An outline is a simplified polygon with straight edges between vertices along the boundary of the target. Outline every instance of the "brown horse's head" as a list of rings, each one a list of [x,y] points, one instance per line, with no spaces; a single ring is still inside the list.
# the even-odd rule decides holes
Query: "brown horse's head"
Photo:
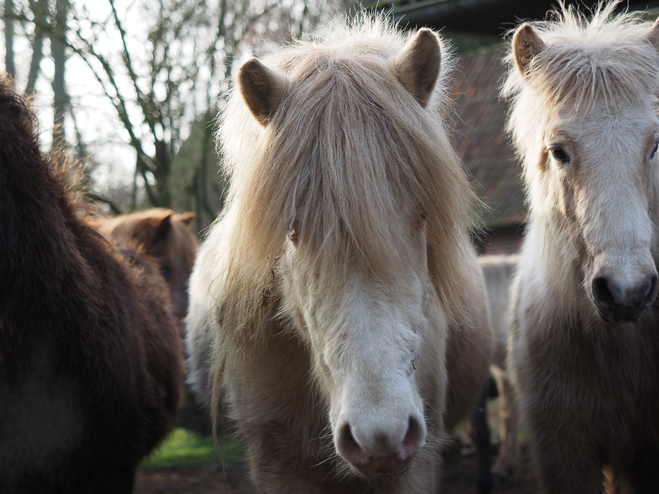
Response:
[[[134,242],[140,246],[144,253],[154,258],[160,267],[162,275],[169,285],[172,302],[172,312],[180,321],[185,317],[188,305],[187,284],[193,265],[198,245],[196,238],[191,229],[195,217],[195,213],[174,214],[173,210],[157,208],[122,216],[99,222],[97,229],[114,240]]]

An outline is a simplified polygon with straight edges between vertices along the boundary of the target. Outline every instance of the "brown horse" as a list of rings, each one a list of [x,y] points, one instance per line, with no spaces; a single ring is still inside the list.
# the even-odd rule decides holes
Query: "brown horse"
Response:
[[[195,213],[174,214],[173,210],[161,208],[151,209],[114,217],[95,217],[92,225],[114,243],[135,245],[142,252],[157,262],[162,275],[169,287],[172,312],[177,319],[181,336],[185,337],[184,319],[188,306],[188,281],[194,262],[198,245],[196,237],[191,230],[195,217]],[[185,400],[179,411],[178,426],[208,434],[211,428],[207,409],[199,406],[186,388]]]
[[[197,239],[190,229],[196,217],[194,213],[175,214],[172,210],[159,208],[155,208],[130,214],[95,221],[95,227],[114,242],[135,242],[142,249],[144,253],[152,257],[159,265],[161,273],[169,286],[172,303],[172,311],[181,323],[187,312],[188,303],[187,286],[198,246]]]
[[[81,219],[61,180],[52,172],[52,163],[40,153],[32,114],[6,81],[0,79],[0,280],[0,490],[6,494],[59,493],[131,493],[136,470],[139,463],[173,427],[182,393],[182,349],[175,322],[168,308],[167,289],[153,264],[131,249],[118,250]]]
[[[439,36],[428,29],[404,35],[377,19],[349,27],[337,25],[326,34],[243,65],[223,118],[221,139],[232,184],[225,212],[203,243],[191,277],[187,343],[190,351],[190,381],[205,398],[214,395],[216,408],[222,391],[248,445],[252,477],[261,493],[416,494],[435,492],[445,433],[471,409],[489,372],[490,340],[484,283],[469,236],[474,195],[444,127],[445,82],[451,60]]]
[[[606,467],[618,493],[659,493],[659,330],[657,266],[659,250],[659,120],[656,113],[659,94],[659,21],[653,25],[637,14],[615,14],[616,2],[609,2],[587,17],[572,8],[562,7],[552,21],[521,25],[513,36],[505,94],[512,99],[509,127],[523,162],[530,214],[512,297],[510,366],[530,432],[544,492],[550,494],[602,494]]]

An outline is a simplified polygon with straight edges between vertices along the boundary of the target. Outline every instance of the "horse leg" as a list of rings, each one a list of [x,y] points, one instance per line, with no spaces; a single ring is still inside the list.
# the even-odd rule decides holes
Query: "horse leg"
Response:
[[[471,439],[476,447],[479,472],[477,482],[477,494],[486,494],[490,492],[492,488],[492,477],[490,471],[490,433],[487,421],[486,399],[488,394],[488,386],[486,385],[470,416],[470,421],[471,425],[470,432]]]
[[[499,451],[494,465],[492,468],[492,474],[497,478],[503,480],[507,479],[517,470],[520,455],[517,435],[518,429],[518,413],[514,390],[505,370],[494,367],[493,371],[496,379],[499,392],[500,417],[501,425],[501,437]]]

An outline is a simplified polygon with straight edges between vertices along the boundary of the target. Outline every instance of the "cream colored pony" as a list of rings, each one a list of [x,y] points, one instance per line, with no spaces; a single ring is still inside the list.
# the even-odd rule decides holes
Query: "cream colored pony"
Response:
[[[530,218],[514,292],[511,364],[532,435],[544,493],[602,493],[604,466],[611,472],[613,491],[642,493],[659,492],[659,323],[657,309],[657,214],[659,206],[659,164],[658,160],[659,122],[655,112],[659,87],[659,24],[644,23],[637,14],[613,15],[617,2],[601,5],[589,19],[564,6],[553,21],[522,25],[515,33],[509,58],[510,72],[503,93],[512,100],[509,128],[524,163],[524,175],[530,199]]]
[[[439,36],[427,29],[406,36],[378,21],[367,21],[353,27],[334,26],[327,36],[296,44],[261,60],[251,59],[239,69],[236,88],[223,115],[220,136],[232,185],[226,209],[202,246],[191,279],[191,307],[187,318],[191,384],[216,405],[222,394],[248,447],[252,478],[261,493],[435,493],[444,432],[468,412],[483,384],[490,361],[490,340],[483,282],[469,238],[470,214],[474,198],[464,172],[449,143],[440,112],[449,61]]]

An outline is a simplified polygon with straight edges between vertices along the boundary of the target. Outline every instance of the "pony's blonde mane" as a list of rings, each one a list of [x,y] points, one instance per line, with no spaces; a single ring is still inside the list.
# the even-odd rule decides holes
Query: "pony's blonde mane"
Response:
[[[503,96],[518,99],[526,88],[531,88],[537,94],[545,97],[548,104],[572,103],[575,111],[588,111],[596,101],[604,99],[614,107],[619,103],[625,104],[655,95],[659,86],[659,65],[657,51],[647,38],[651,24],[643,21],[641,12],[614,15],[620,0],[607,3],[600,3],[590,18],[572,6],[567,7],[561,1],[559,9],[553,12],[550,20],[530,23],[534,30],[545,44],[544,49],[531,61],[525,78],[516,68],[512,49],[506,59],[509,67],[508,76],[503,89]]]
[[[245,341],[256,342],[271,322],[277,308],[270,301],[276,299],[276,260],[283,250],[287,234],[295,225],[302,245],[309,246],[308,271],[339,280],[350,268],[364,268],[385,282],[398,274],[399,241],[391,226],[401,204],[408,204],[427,217],[429,268],[434,286],[449,316],[460,303],[455,285],[463,278],[461,255],[471,247],[468,236],[474,197],[460,162],[451,147],[443,124],[442,109],[451,59],[442,44],[442,73],[429,105],[424,110],[392,73],[391,60],[403,47],[410,36],[398,32],[383,19],[361,21],[354,25],[334,24],[327,34],[293,44],[263,59],[264,64],[285,74],[290,82],[285,96],[266,128],[254,119],[237,89],[233,92],[223,113],[219,137],[225,159],[222,166],[231,184],[225,211],[231,211],[232,220],[229,259],[217,316],[224,326],[218,348],[221,353],[215,361],[221,366]],[[324,270],[316,269],[319,261],[335,260],[336,265]]]

